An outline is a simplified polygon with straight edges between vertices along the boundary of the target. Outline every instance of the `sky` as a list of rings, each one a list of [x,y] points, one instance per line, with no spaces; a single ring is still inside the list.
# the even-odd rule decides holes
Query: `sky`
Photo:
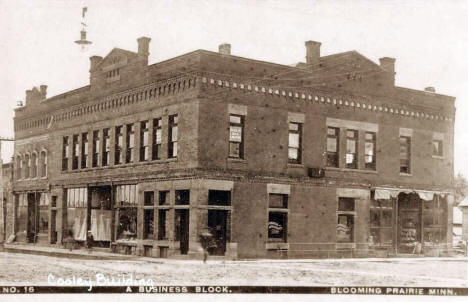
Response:
[[[379,58],[387,56],[396,58],[396,85],[421,90],[429,86],[435,87],[437,92],[456,97],[455,150],[455,173],[461,173],[468,177],[468,159],[465,155],[468,144],[468,109],[467,101],[468,95],[468,1],[442,0],[385,1],[365,0],[290,1],[246,0],[231,1],[211,0],[184,1],[140,0],[65,1],[61,0],[0,0],[0,104],[0,136],[12,137],[14,109],[18,101],[25,101],[25,91],[41,84],[48,85],[48,97],[56,95],[89,84],[89,57],[93,55],[105,56],[115,47],[137,51],[137,37],[146,36],[151,37],[149,64],[154,63],[198,49],[217,51],[218,44],[231,43],[233,55],[290,65],[304,60],[305,54],[304,40],[320,41],[322,55],[355,50],[377,63]],[[73,42],[79,39],[81,10],[85,6],[89,8],[86,17],[88,37],[93,43],[85,53]],[[2,155],[4,162],[10,161],[13,151],[12,142],[2,142]]]

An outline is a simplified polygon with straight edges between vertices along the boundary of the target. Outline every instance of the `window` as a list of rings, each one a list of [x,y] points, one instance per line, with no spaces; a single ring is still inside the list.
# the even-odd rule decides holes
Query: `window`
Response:
[[[31,172],[31,176],[32,178],[36,178],[37,176],[38,162],[38,158],[36,153],[33,153],[31,159],[32,167]]]
[[[127,124],[126,127],[127,132],[126,135],[126,142],[127,146],[126,155],[126,163],[131,163],[133,162],[134,152],[134,146],[135,148],[134,141],[134,125],[132,124]]]
[[[423,230],[425,246],[439,244],[446,241],[446,227],[444,227],[444,220],[446,221],[447,214],[446,207],[447,202],[438,194],[434,194],[433,200],[424,200],[423,205],[423,214],[422,212],[424,230]]]
[[[16,179],[21,179],[22,176],[23,162],[21,158],[21,156],[17,156],[16,163]]]
[[[365,135],[365,168],[369,170],[376,170],[376,133],[372,132],[366,132]]]
[[[115,129],[115,155],[114,153],[115,159],[114,157],[115,164],[121,164],[123,161],[123,131],[122,133],[123,127],[121,126],[117,126]]]
[[[159,205],[169,205],[169,191],[159,191]]]
[[[330,167],[339,167],[339,128],[328,127],[327,130],[327,166]]]
[[[78,135],[73,135],[72,140],[73,144],[72,155],[72,169],[78,169],[79,152],[79,148]]]
[[[342,197],[338,197],[337,228],[337,243],[354,243],[354,231],[355,211],[354,213],[355,207],[355,200],[352,198]]]
[[[231,191],[211,190],[209,190],[208,199],[208,205],[221,206],[230,206],[231,204]]]
[[[110,161],[110,132],[108,128],[107,129],[103,129],[103,142],[102,161],[102,166],[108,166]]]
[[[147,191],[149,192],[144,192],[144,224],[143,235],[144,239],[152,239],[154,235],[154,192],[152,191]]]
[[[287,242],[287,229],[288,207],[288,195],[284,194],[269,194],[268,224],[268,241],[281,242]]]
[[[68,170],[68,164],[69,150],[68,137],[63,137],[62,152],[62,171],[64,171]]]
[[[288,162],[291,163],[300,164],[302,160],[302,124],[298,123],[290,122],[289,125],[289,135]]]
[[[243,134],[244,122],[244,117],[239,115],[233,115],[231,114],[229,118],[230,120],[230,125],[229,130],[230,128],[229,141],[229,157],[234,158],[244,158]]]
[[[81,168],[87,168],[88,166],[88,133],[84,133],[82,134],[81,149],[81,155],[82,153],[81,162]]]
[[[160,159],[161,153],[162,132],[161,118],[155,118],[157,119],[153,119],[153,137],[152,156],[152,160],[155,160]]]
[[[118,209],[118,218],[117,239],[136,239],[137,235],[137,219],[138,215],[137,198],[137,194],[136,185],[122,185],[120,186],[116,186],[115,204]]]
[[[142,121],[140,124],[140,161],[146,161],[148,160],[149,152],[149,139],[148,134],[149,136],[148,125],[148,121]]]
[[[28,154],[26,154],[24,158],[24,178],[26,178],[26,179],[30,177],[30,155]]]
[[[357,169],[358,167],[357,153],[358,139],[358,131],[356,130],[347,130],[346,133],[347,138],[346,139],[346,168],[353,169]]]
[[[386,246],[391,247],[393,244],[393,230],[392,226],[393,214],[393,199],[385,200],[377,200],[371,199],[370,216],[370,233],[372,238],[372,244],[382,246]]]
[[[92,167],[97,167],[99,162],[100,147],[99,132],[98,130],[94,131],[93,130],[93,135],[92,154]]]
[[[42,151],[40,154],[40,161],[41,165],[40,170],[40,176],[42,177],[46,177],[47,175],[47,155],[45,151]]]
[[[71,233],[74,239],[78,241],[86,241],[86,236],[87,224],[88,192],[87,188],[70,188],[66,189],[67,225],[67,233]]]
[[[38,232],[41,233],[46,233],[48,232],[49,222],[49,195],[45,193],[38,193],[40,197],[39,198],[39,208],[38,206],[39,214],[39,225]]]
[[[189,205],[190,203],[190,190],[176,190],[175,193],[175,204],[178,205]]]
[[[158,212],[158,240],[162,240],[167,239],[166,233],[166,227],[168,223],[167,220],[167,213],[168,209],[159,209]],[[169,205],[169,191],[159,191],[159,205],[161,206],[165,206]]]
[[[441,140],[433,140],[432,143],[432,147],[433,153],[432,151],[433,156],[443,156],[443,141]]]
[[[399,140],[400,142],[400,173],[410,174],[411,172],[410,166],[411,160],[411,138],[409,137],[404,136],[400,136]]]
[[[178,151],[178,116],[176,115],[173,115],[169,116],[169,126],[168,147],[168,158],[173,158],[177,157]]]

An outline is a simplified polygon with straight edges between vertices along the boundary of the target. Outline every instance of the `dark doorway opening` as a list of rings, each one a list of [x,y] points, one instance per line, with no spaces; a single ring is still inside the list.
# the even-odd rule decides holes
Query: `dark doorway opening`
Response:
[[[112,191],[110,186],[100,186],[96,187],[91,187],[89,191],[90,196],[87,197],[89,202],[88,213],[89,221],[87,229],[93,237],[88,239],[88,244],[94,247],[99,247],[106,248],[110,247],[110,245],[113,229],[112,231],[113,210],[112,212],[111,195]]]
[[[180,242],[180,253],[183,254],[187,254],[189,249],[189,210],[187,209],[179,209],[175,210],[175,240]]]
[[[398,253],[411,254],[420,252],[421,248],[421,221],[422,211],[421,200],[417,194],[413,193],[410,194],[400,193],[398,197],[398,239]]]
[[[50,242],[51,244],[55,244],[57,243],[57,239],[56,222],[57,211],[52,209],[51,213],[50,230]]]
[[[28,193],[27,196],[28,213],[27,218],[28,216],[27,231],[27,242],[30,243],[35,243],[36,239],[37,231],[37,211],[36,206],[37,208],[36,194],[34,193]]]
[[[217,255],[222,256],[226,253],[227,231],[228,210],[208,210],[208,226],[213,236],[214,245],[208,246],[208,251],[210,255]]]

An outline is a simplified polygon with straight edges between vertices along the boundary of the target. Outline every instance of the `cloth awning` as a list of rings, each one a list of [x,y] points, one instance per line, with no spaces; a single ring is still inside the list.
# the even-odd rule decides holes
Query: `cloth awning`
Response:
[[[403,189],[389,188],[375,188],[374,200],[375,199],[388,200],[392,197],[397,197],[399,193],[417,193],[419,197],[423,200],[429,201],[434,199],[434,195],[436,194],[441,196],[444,197],[449,193],[445,192],[429,191],[417,190]],[[449,194],[448,197],[449,199],[453,198],[453,195]]]

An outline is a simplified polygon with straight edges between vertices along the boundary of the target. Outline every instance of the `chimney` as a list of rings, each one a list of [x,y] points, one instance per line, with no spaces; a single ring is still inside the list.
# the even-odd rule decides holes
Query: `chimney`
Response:
[[[147,58],[149,55],[149,43],[151,39],[152,38],[145,37],[141,37],[137,39],[138,45],[138,53],[139,55]]]
[[[435,93],[436,91],[434,87],[430,86],[428,88],[427,86],[424,90],[427,92]]]
[[[46,99],[47,91],[47,87],[49,86],[45,85],[40,85],[41,99]]]
[[[389,73],[392,83],[393,86],[395,82],[395,64],[396,58],[384,57],[379,59],[380,63],[380,67],[386,72]]]
[[[100,56],[91,56],[90,59],[90,72],[94,72],[96,68],[101,62],[104,59]]]
[[[307,41],[305,42],[306,50],[306,63],[309,64],[317,64],[319,63],[320,55],[320,48],[321,44],[320,42],[312,41]]]
[[[26,90],[26,101],[28,105],[28,101],[32,100],[33,96],[32,98],[32,90]]]
[[[219,53],[223,55],[231,55],[231,45],[227,43],[224,43],[219,45]]]

